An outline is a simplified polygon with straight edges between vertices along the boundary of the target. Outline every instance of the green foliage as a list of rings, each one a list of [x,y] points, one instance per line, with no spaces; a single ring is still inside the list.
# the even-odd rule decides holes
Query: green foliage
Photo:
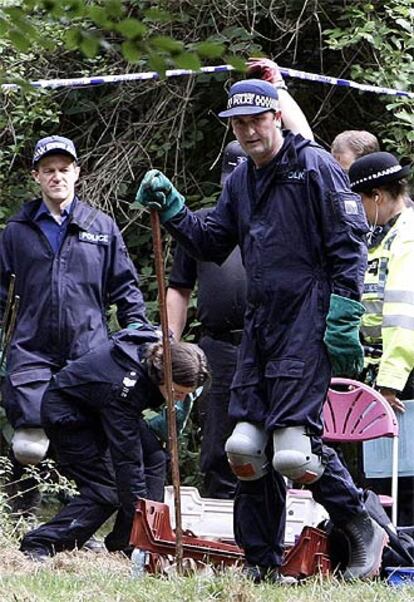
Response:
[[[353,3],[345,8],[336,28],[325,30],[325,35],[330,48],[341,51],[346,59],[351,65],[351,77],[358,81],[403,90],[414,90],[414,0],[386,0],[385,2],[361,3]],[[379,132],[384,144],[401,156],[413,157],[414,122],[413,99],[402,98],[384,99],[386,110],[390,113],[384,123],[376,123],[372,124]]]
[[[0,10],[0,32],[18,51],[27,52],[35,44],[43,45],[49,49],[54,46],[52,41],[40,35],[40,23],[48,22],[59,27],[64,24],[66,31],[65,39],[66,47],[71,50],[79,50],[86,58],[91,58],[102,52],[112,53],[120,51],[127,62],[136,63],[141,56],[146,56],[151,66],[163,73],[169,65],[199,70],[203,58],[220,58],[226,50],[221,40],[208,42],[199,46],[191,44],[191,52],[187,51],[186,44],[170,33],[171,24],[188,23],[188,13],[177,9],[173,2],[169,3],[171,10],[151,6],[151,2],[130,2],[126,0],[22,0],[8,4],[8,0]],[[237,60],[234,68],[245,68]]]
[[[22,477],[17,480],[13,480],[13,468],[9,459],[5,456],[0,456],[0,534],[8,540],[17,540],[28,530],[35,517],[28,512],[19,513],[20,500],[34,489],[38,490],[43,497],[54,497],[61,493],[70,496],[79,495],[74,483],[59,473],[53,460],[49,459],[45,460],[38,465],[25,467]],[[30,489],[27,485],[30,481]]]

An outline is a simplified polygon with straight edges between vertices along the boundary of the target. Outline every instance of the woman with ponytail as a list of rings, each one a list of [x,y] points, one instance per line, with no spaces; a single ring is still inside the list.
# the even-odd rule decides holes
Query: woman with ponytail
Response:
[[[42,414],[43,426],[51,441],[57,461],[64,475],[74,480],[79,492],[52,520],[25,535],[20,550],[34,560],[41,561],[59,551],[80,548],[113,513],[118,510],[113,531],[104,539],[107,550],[127,550],[135,506],[138,498],[159,499],[159,485],[156,493],[150,474],[146,472],[145,455],[161,449],[142,417],[143,409],[160,407],[165,402],[166,390],[164,381],[163,348],[155,331],[149,330],[123,330],[116,334],[110,342],[76,360],[56,374],[43,399]],[[205,354],[197,345],[172,341],[171,346],[173,386],[174,399],[178,401],[205,384],[210,378]]]

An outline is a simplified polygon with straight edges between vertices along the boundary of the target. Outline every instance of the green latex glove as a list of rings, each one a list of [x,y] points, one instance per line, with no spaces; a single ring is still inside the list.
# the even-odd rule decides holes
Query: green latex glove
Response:
[[[127,329],[132,330],[139,330],[143,328],[145,326],[143,322],[132,322],[127,325]]]
[[[324,339],[331,362],[333,376],[353,377],[359,374],[362,370],[364,366],[364,351],[359,339],[360,319],[364,312],[364,307],[361,303],[345,297],[334,294],[332,294],[330,300],[330,306],[326,321],[326,329]]]
[[[159,413],[147,420],[147,422],[149,427],[161,441],[168,443],[168,433],[167,412],[165,408]],[[177,435],[180,435],[186,423],[192,407],[193,401],[189,395],[184,400],[175,402],[176,417],[177,431]]]
[[[138,189],[135,200],[135,205],[141,205],[146,208],[156,208],[160,213],[160,219],[162,224],[171,219],[181,211],[185,203],[185,199],[175,188],[168,178],[161,172],[157,170],[150,170],[145,175]]]

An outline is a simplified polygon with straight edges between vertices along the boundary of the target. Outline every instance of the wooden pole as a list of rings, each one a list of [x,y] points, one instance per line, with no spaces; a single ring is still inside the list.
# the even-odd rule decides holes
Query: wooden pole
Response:
[[[167,392],[168,441],[168,445],[171,458],[172,481],[174,494],[176,532],[176,556],[177,570],[178,574],[182,574],[183,568],[183,536],[181,510],[180,483],[178,443],[175,406],[174,402],[173,393],[172,366],[166,303],[165,282],[161,233],[159,215],[157,209],[151,209],[151,222],[153,241],[153,247],[158,290],[158,299],[160,318],[162,330],[163,352],[163,361],[165,384]]]

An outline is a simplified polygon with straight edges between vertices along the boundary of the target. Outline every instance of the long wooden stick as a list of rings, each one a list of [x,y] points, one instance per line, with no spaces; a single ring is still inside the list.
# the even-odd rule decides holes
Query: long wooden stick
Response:
[[[3,321],[0,339],[0,370],[3,365],[7,351],[7,347],[13,335],[14,331],[15,321],[19,304],[20,298],[14,295],[15,287],[15,274],[11,273],[5,309],[3,317]]]
[[[153,240],[153,247],[158,290],[158,299],[160,318],[162,330],[163,350],[163,362],[165,383],[167,392],[168,441],[168,445],[171,458],[172,481],[174,493],[176,536],[176,554],[177,572],[182,575],[183,567],[183,537],[181,507],[179,462],[177,428],[176,423],[176,414],[173,393],[172,366],[166,303],[165,284],[165,278],[163,260],[163,253],[159,215],[157,209],[151,209],[151,221]]]

